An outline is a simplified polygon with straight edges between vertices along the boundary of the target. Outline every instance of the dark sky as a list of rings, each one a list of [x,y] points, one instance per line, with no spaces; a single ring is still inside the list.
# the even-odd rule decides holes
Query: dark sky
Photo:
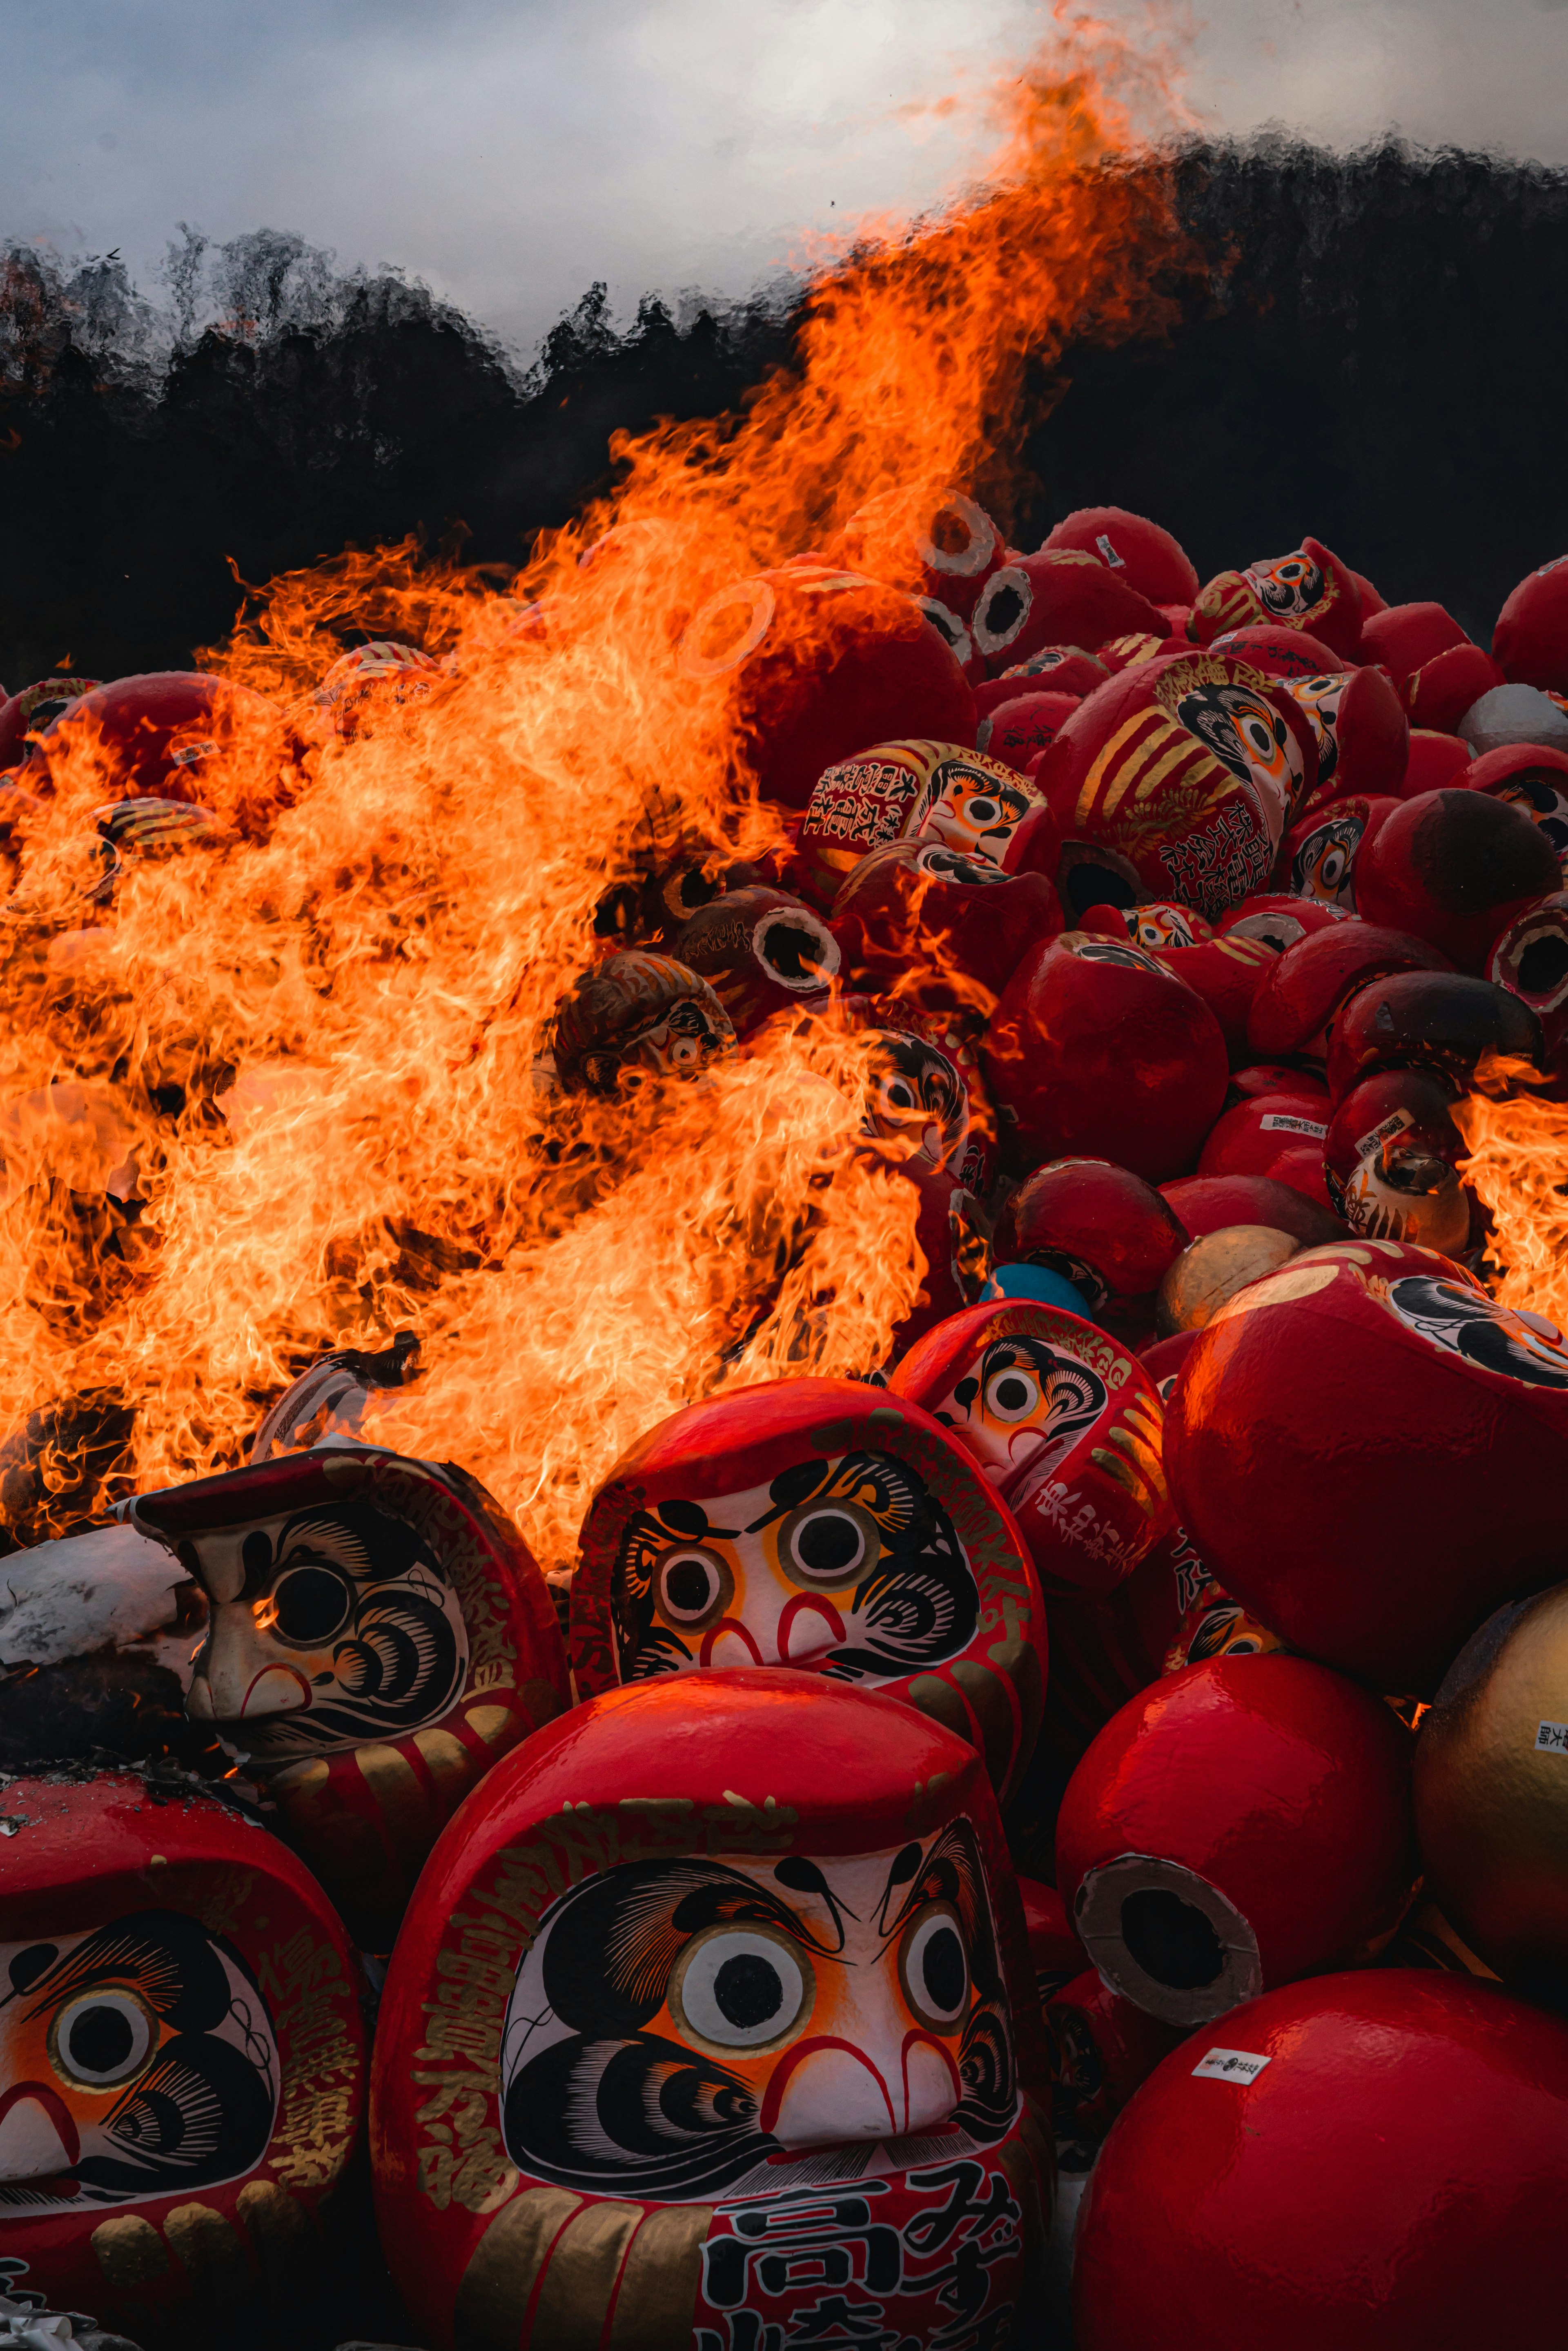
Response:
[[[219,241],[263,225],[298,232],[350,266],[399,264],[525,349],[597,277],[623,310],[646,288],[742,293],[858,214],[930,202],[987,151],[982,94],[1005,60],[1021,58],[1051,26],[1051,7],[1024,0],[9,0],[0,95],[0,235],[51,241],[66,254],[120,247],[148,292],[166,240],[183,219]],[[1196,128],[1245,130],[1270,120],[1344,142],[1395,126],[1412,136],[1568,161],[1568,0],[1211,0],[1203,7],[1107,0],[1098,12],[1127,26],[1142,48],[1185,60],[1182,90]]]

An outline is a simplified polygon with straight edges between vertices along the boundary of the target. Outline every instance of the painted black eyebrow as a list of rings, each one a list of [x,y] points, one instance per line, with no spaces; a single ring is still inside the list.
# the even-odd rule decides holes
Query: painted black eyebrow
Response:
[[[922,1861],[922,1848],[918,1842],[912,1841],[904,1845],[894,1857],[881,1898],[874,1913],[880,1933],[885,1936],[889,1931],[885,1915],[898,1887],[906,1886],[918,1875]]]

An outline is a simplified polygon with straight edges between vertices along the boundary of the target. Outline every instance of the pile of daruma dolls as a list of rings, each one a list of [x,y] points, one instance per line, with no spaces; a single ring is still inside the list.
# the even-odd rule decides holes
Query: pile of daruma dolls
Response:
[[[598,1490],[562,1610],[507,1518],[467,1474],[361,1442],[354,1414],[392,1358],[332,1357],[273,1407],[246,1468],[136,1499],[120,1522],[7,1561],[14,1591],[185,1572],[206,1612],[186,1707],[240,1754],[264,1807],[92,1759],[41,1768],[1,1791],[0,2277],[18,2307],[79,2310],[149,2346],[310,2342],[369,2177],[403,2334],[444,2351],[786,2351],[786,2347],[1378,2350],[1541,2340],[1558,2319],[1556,2232],[1568,2158],[1568,1345],[1548,1320],[1495,1304],[1454,1107],[1478,1082],[1560,1087],[1568,1060],[1568,559],[1522,581],[1485,651],[1435,603],[1391,607],[1319,542],[1201,585],[1168,533],[1115,507],[1072,515],[1026,556],[957,494],[868,509],[830,549],[724,590],[685,630],[682,673],[729,706],[787,841],[766,863],[719,872],[684,848],[603,901],[594,965],[559,1009],[544,1082],[637,1105],[803,1017],[847,1022],[872,1040],[865,1142],[920,1191],[921,1299],[867,1377],[729,1387],[649,1429]],[[368,648],[360,682],[418,671],[406,650]]]

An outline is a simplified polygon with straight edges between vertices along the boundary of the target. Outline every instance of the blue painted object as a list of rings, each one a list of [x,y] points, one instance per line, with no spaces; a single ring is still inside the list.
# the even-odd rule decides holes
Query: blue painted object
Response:
[[[983,1302],[1006,1298],[1032,1300],[1067,1311],[1089,1322],[1095,1320],[1082,1292],[1064,1277],[1046,1268],[1028,1263],[1008,1263],[997,1268],[982,1294]]]

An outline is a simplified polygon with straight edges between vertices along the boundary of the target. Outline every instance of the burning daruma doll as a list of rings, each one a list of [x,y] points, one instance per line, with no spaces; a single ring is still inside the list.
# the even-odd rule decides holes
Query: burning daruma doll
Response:
[[[332,1907],[302,1865],[274,1837],[210,1795],[150,1801],[145,1782],[127,1773],[73,1779],[61,1771],[12,1781],[0,1800],[6,1834],[0,1930],[0,2293],[58,2309],[84,2309],[147,2346],[254,2343],[257,2319],[304,2342],[318,2342],[322,2206],[340,2183],[359,2138],[364,2091],[364,2030],[352,1956]]]
[[[683,1409],[653,1427],[621,1459],[590,1507],[571,1600],[572,1661],[579,1695],[718,1667],[789,1667],[905,1698],[978,1747],[1004,1795],[1026,1763],[1040,1722],[1047,1652],[1040,1583],[1013,1517],[970,1456],[920,1408],[857,1382],[803,1379],[767,1384]]]
[[[787,2343],[999,2346],[1030,2304],[1051,2190],[1051,2160],[1019,2088],[1040,2077],[1022,1918],[984,1768],[971,1749],[906,1706],[788,1671],[717,1673],[612,1692],[582,1707],[506,1760],[433,1854],[392,1961],[379,2026],[371,2140],[385,2256],[426,2340],[472,2350],[767,2351]]]
[[[498,1755],[567,1705],[565,1658],[549,1591],[519,1533],[479,1485],[462,1471],[364,1447],[333,1447],[291,1455],[136,1499],[133,1523],[167,1544],[205,1592],[211,1614],[186,1706],[243,1752],[278,1805],[281,1828],[318,1872],[362,1949],[387,1950],[414,1880],[441,1825]]]

